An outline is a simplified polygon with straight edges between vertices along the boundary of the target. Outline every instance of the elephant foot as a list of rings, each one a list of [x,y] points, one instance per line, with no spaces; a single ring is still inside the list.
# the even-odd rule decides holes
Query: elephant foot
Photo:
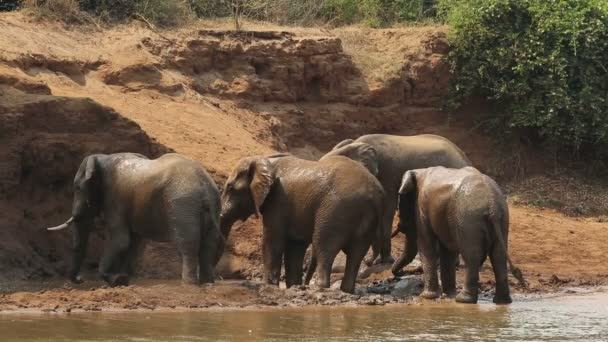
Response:
[[[456,297],[457,293],[456,289],[448,289],[443,291],[446,297],[448,298],[452,298]]]
[[[195,278],[182,278],[182,285],[199,285],[199,281]],[[202,284],[202,281],[201,282]]]
[[[122,286],[128,286],[129,284],[129,276],[126,274],[115,274],[117,275],[112,275],[109,282],[108,282],[111,287]]]
[[[80,274],[75,274],[77,275],[73,275],[70,277],[70,281],[75,284],[80,284],[84,282]]]
[[[353,294],[355,291],[355,286],[345,286],[343,282],[340,287],[340,290],[346,293]]]
[[[508,294],[496,294],[493,299],[493,301],[495,304],[502,305],[510,304],[512,303],[512,299],[510,295]]]
[[[438,292],[439,291],[434,291],[424,290],[420,295],[422,298],[431,300],[439,298],[440,296]]]
[[[404,270],[402,269],[397,269],[393,268],[391,271],[395,278],[396,277],[401,277],[405,275],[406,274]]]
[[[264,281],[266,284],[270,285],[279,286],[280,281],[278,276],[268,275],[266,275]]]
[[[201,277],[199,283],[202,284],[210,284],[215,282],[215,281],[214,277]]]
[[[457,303],[472,304],[476,304],[478,299],[476,295],[473,295],[468,293],[464,291],[463,291],[459,293],[455,300],[456,300]]]

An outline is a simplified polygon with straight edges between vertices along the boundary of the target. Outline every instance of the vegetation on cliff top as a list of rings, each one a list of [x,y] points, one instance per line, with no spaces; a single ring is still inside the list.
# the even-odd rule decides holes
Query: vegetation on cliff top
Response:
[[[451,105],[457,105],[472,96],[482,96],[497,105],[490,123],[502,130],[523,129],[535,138],[572,151],[589,150],[603,153],[608,145],[608,3],[604,0],[451,0],[440,3],[445,9],[446,19],[452,27],[450,61],[453,73],[450,93]]]
[[[603,153],[608,145],[608,1],[604,0],[22,0],[0,0],[0,9],[14,9],[18,4],[35,9],[39,15],[53,14],[79,22],[91,21],[79,19],[77,13],[84,13],[86,18],[107,22],[120,22],[134,17],[146,20],[160,26],[176,26],[197,17],[232,17],[237,28],[241,28],[243,18],[295,25],[307,25],[318,23],[335,26],[361,23],[374,27],[382,27],[403,22],[438,22],[450,24],[452,30],[450,38],[451,50],[449,58],[453,73],[447,107],[454,109],[471,97],[483,97],[497,106],[485,123],[501,132],[522,132],[534,141],[549,142],[555,151],[564,149],[570,152],[590,151]]]

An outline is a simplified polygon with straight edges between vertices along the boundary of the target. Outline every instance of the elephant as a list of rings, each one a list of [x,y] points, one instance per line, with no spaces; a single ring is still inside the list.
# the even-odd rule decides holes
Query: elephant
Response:
[[[200,164],[180,154],[169,153],[153,160],[136,153],[117,153],[113,154],[93,154],[84,158],[75,176],[72,215],[67,222],[59,226],[47,229],[51,231],[61,230],[73,225],[73,240],[72,263],[68,276],[73,283],[82,283],[80,269],[87,250],[88,240],[95,216],[103,215],[104,221],[109,231],[109,240],[99,265],[100,277],[112,286],[127,285],[134,270],[135,260],[143,248],[144,239],[162,242],[174,240],[182,259],[182,281],[187,284],[212,283],[215,278],[214,269],[222,255],[225,243],[219,227],[220,203],[220,193],[212,178]]]
[[[394,260],[391,254],[391,229],[397,206],[397,194],[402,176],[407,170],[437,166],[442,166],[454,168],[459,168],[472,165],[464,152],[453,143],[444,137],[428,134],[405,136],[382,134],[370,134],[362,136],[355,140],[351,139],[344,140],[333,147],[331,151],[324,155],[321,159],[337,155],[345,156],[362,163],[376,176],[382,185],[385,192],[383,219],[382,239],[373,244],[373,255],[367,263],[381,263],[392,264]],[[386,252],[383,256],[380,252],[380,248]],[[380,258],[376,259],[380,253]]]
[[[413,237],[412,242],[407,244],[404,252],[392,267],[392,273],[399,277],[402,268],[410,262],[416,254],[409,249],[416,250],[420,253],[424,275],[424,290],[421,295],[423,298],[434,299],[440,296],[437,272],[438,260],[440,265],[442,291],[448,296],[456,295],[455,276],[455,266],[459,253],[464,258],[465,282],[463,290],[455,297],[458,303],[477,303],[478,297],[479,269],[489,255],[494,270],[496,289],[493,301],[498,304],[508,304],[512,302],[509,289],[507,263],[512,273],[521,284],[525,284],[521,270],[514,266],[508,254],[509,211],[505,196],[495,181],[473,167],[466,167],[459,169],[439,167],[430,168],[410,170],[404,174],[399,191],[400,223],[408,233],[408,238]]]
[[[360,265],[372,242],[379,238],[383,193],[380,183],[361,164],[342,156],[326,158],[322,161],[310,161],[287,155],[254,156],[241,159],[231,173],[224,187],[221,197],[222,206],[221,223],[223,234],[228,237],[231,225],[238,220],[245,220],[252,215],[261,215],[263,223],[263,238],[262,245],[265,283],[278,286],[282,264],[284,260],[286,286],[302,285],[303,261],[307,248],[311,245],[313,258],[318,264],[319,288],[329,288],[332,265],[337,254],[342,250],[347,256],[344,277],[340,287],[342,291],[352,293]]]

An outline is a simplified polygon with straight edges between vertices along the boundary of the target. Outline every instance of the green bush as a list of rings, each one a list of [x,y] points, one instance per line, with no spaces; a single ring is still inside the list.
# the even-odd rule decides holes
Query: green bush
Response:
[[[454,75],[450,89],[450,99],[452,107],[456,107],[466,99],[480,95],[491,100],[499,109],[492,122],[502,129],[529,129],[543,139],[578,151],[581,146],[608,146],[608,6],[606,0],[447,0],[440,3],[439,13],[452,27],[450,61]]]
[[[395,23],[416,21],[435,16],[435,6],[436,0],[326,0],[323,7],[322,14],[325,20],[341,25],[346,24],[350,24],[362,22],[374,27],[388,26]]]

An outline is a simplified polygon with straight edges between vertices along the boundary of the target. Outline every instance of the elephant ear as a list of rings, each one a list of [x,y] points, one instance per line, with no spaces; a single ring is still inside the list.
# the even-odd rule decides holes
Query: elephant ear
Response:
[[[375,149],[369,144],[357,142],[352,142],[334,149],[321,158],[321,160],[333,156],[343,156],[349,158],[362,164],[375,176],[377,176],[379,171],[378,155]]]
[[[399,195],[406,195],[411,193],[416,190],[417,184],[415,171],[409,170],[411,171],[408,171],[403,175],[401,184],[399,190]]]
[[[415,239],[416,230],[415,225],[415,219],[417,203],[417,180],[415,171],[410,170],[406,172],[402,178],[402,181],[399,189],[398,202],[400,224],[400,230],[405,233],[408,240]]]
[[[374,176],[377,176],[379,171],[378,164],[378,158],[376,150],[370,145],[365,143],[354,143],[350,145],[357,149],[357,156],[358,156],[357,160],[363,164]]]
[[[270,191],[272,185],[274,181],[274,171],[271,163],[268,158],[260,157],[251,162],[250,167],[250,172],[251,178],[250,187],[254,203],[256,214],[260,216],[260,209]]]
[[[335,150],[352,143],[355,141],[352,139],[345,139],[337,144],[331,149],[334,150]]]
[[[88,157],[86,162],[84,180],[87,182],[91,182],[92,179],[96,176],[97,164],[97,157],[93,155]]]

